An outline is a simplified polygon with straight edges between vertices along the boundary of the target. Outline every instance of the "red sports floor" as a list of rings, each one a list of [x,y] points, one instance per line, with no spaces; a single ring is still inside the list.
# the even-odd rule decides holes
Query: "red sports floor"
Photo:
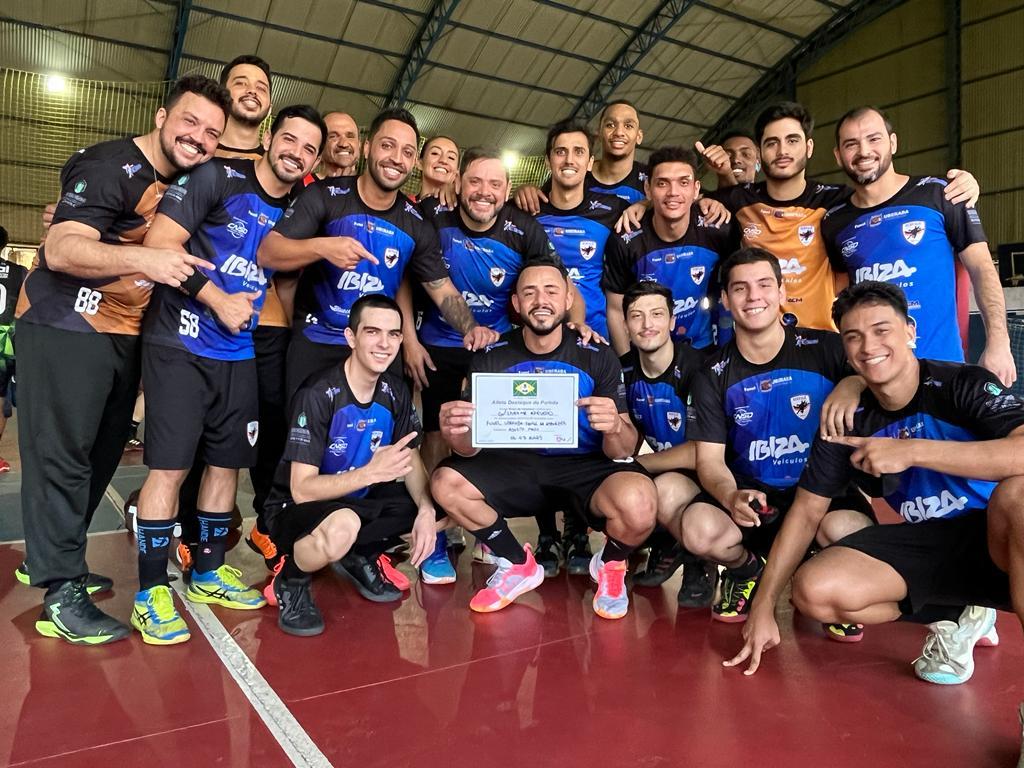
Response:
[[[719,664],[739,646],[740,627],[711,622],[707,611],[677,611],[678,576],[661,588],[636,591],[628,617],[615,623],[597,618],[591,611],[589,580],[561,575],[500,614],[472,615],[466,603],[491,568],[472,564],[468,551],[458,559],[459,582],[452,586],[415,586],[401,603],[380,605],[365,601],[329,571],[317,577],[314,588],[328,631],[310,640],[281,634],[272,609],[248,613],[202,608],[214,631],[227,630],[221,653],[240,670],[241,686],[192,617],[193,640],[167,649],[145,646],[137,637],[102,648],[78,648],[34,633],[40,594],[3,577],[0,589],[0,676],[7,690],[0,700],[0,764],[14,766],[282,766],[297,765],[446,767],[463,765],[600,766],[935,766],[974,768],[1015,766],[1021,739],[1015,709],[1024,696],[1022,631],[1012,615],[1000,615],[1001,646],[977,650],[975,676],[966,686],[938,687],[917,681],[909,663],[919,651],[924,628],[904,624],[872,629],[858,646],[824,640],[818,625],[787,613],[782,622],[785,644],[771,653],[752,679]],[[115,593],[101,600],[105,610],[126,619],[130,611],[135,571],[134,545],[124,532],[91,537],[90,567],[115,578]],[[254,579],[265,574],[261,562],[242,545],[228,557]],[[0,546],[0,574],[9,575],[21,559],[20,544]],[[530,524],[516,523],[519,533],[530,533]]]

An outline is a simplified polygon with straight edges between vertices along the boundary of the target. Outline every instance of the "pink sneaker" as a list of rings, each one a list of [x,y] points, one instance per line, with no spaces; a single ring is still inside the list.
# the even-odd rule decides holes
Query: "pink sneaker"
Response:
[[[593,600],[593,610],[598,616],[608,619],[618,619],[625,616],[629,607],[628,595],[625,585],[625,578],[627,571],[627,563],[623,561],[613,561],[606,563],[601,560],[602,552],[598,552],[592,557],[590,565],[590,576],[598,584]]]
[[[0,473],[5,473],[11,471],[11,467],[8,461],[0,457]]]
[[[378,558],[378,563],[385,579],[389,581],[398,589],[402,591],[408,591],[411,586],[410,582],[407,577],[394,567],[389,556],[385,554],[381,554]]]
[[[498,567],[488,580],[486,587],[478,592],[470,602],[470,608],[474,611],[483,613],[497,611],[507,606],[520,596],[538,587],[544,581],[544,569],[536,561],[530,544],[525,544],[526,563],[517,565],[504,558],[497,558]]]

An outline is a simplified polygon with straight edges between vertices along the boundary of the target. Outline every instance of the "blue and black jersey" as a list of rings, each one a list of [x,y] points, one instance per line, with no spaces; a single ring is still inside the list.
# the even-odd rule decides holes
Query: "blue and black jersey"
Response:
[[[692,420],[687,427],[687,438],[694,441],[725,444],[726,464],[735,476],[738,487],[768,491],[789,489],[798,482],[818,430],[821,407],[837,383],[848,373],[842,341],[836,333],[798,327],[785,327],[785,343],[774,359],[764,364],[753,364],[743,358],[735,342],[731,342],[708,359],[694,382]]]
[[[503,335],[496,343],[473,355],[467,377],[467,390],[464,394],[464,400],[472,400],[471,377],[473,372],[500,373],[572,373],[578,375],[578,394],[580,398],[594,396],[611,398],[616,404],[618,413],[627,413],[621,367],[617,358],[609,346],[602,344],[583,344],[579,335],[563,326],[561,344],[550,353],[538,354],[531,351],[525,345],[520,328]],[[578,411],[578,447],[574,449],[536,449],[537,453],[559,455],[588,454],[603,454],[603,436],[592,428],[584,410]]]
[[[504,333],[513,327],[509,318],[510,298],[518,275],[526,261],[531,258],[553,255],[553,250],[544,229],[533,218],[511,205],[504,205],[492,226],[487,231],[477,232],[467,228],[458,210],[451,211],[432,207],[423,209],[426,219],[435,225],[440,242],[443,262],[455,286],[461,293],[479,325]],[[433,302],[426,301],[424,305],[424,317],[418,333],[422,344],[461,348],[464,335],[450,325]]]
[[[934,177],[911,177],[899,192],[882,204],[869,208],[858,208],[848,201],[831,209],[822,221],[822,231],[829,258],[835,270],[848,273],[851,283],[875,280],[890,282],[901,287],[907,296],[910,312],[917,325],[917,356],[963,363],[963,342],[960,336],[956,299],[956,256],[970,245],[987,241],[977,211],[963,204],[953,205],[944,198],[945,181]]]
[[[607,339],[606,299],[601,286],[606,244],[614,229],[615,224],[627,206],[619,197],[587,192],[579,206],[571,209],[559,209],[549,202],[542,202],[537,220],[544,228],[554,248],[586,303],[586,324]]]
[[[277,228],[279,234],[292,239],[338,236],[353,237],[377,258],[378,265],[362,259],[352,270],[343,270],[322,259],[304,268],[296,291],[294,327],[312,341],[326,344],[347,345],[344,335],[351,307],[359,297],[370,294],[383,294],[394,298],[407,267],[411,267],[416,280],[428,282],[449,277],[441,259],[439,242],[433,226],[423,220],[422,212],[400,192],[391,208],[383,211],[373,210],[361,200],[354,179],[331,179],[318,180],[307,187],[286,212]]]
[[[590,193],[616,196],[631,205],[646,198],[645,183],[648,179],[647,166],[635,160],[632,168],[628,175],[613,184],[605,184],[597,179],[591,171],[587,173],[584,183],[586,191]]]
[[[216,270],[198,269],[225,293],[253,292],[261,294],[253,304],[257,319],[262,306],[271,272],[257,265],[256,254],[261,243],[282,216],[288,204],[288,197],[275,198],[265,192],[256,177],[254,160],[248,159],[218,159],[200,166],[168,188],[157,210],[191,234],[185,246],[188,252],[213,264]],[[254,353],[251,327],[235,335],[223,327],[209,308],[177,289],[157,284],[144,320],[143,338],[145,342],[183,349],[197,356],[227,361],[253,359]]]
[[[654,451],[662,451],[687,442],[687,410],[692,408],[691,393],[694,379],[706,357],[684,341],[677,341],[675,345],[675,353],[672,364],[658,376],[650,377],[643,370],[638,351],[634,348],[620,358],[630,416],[642,437]]]
[[[687,338],[698,350],[713,344],[712,309],[717,297],[717,268],[719,261],[731,252],[733,240],[730,228],[711,225],[705,221],[695,204],[691,209],[689,228],[681,239],[671,243],[661,240],[654,230],[652,212],[646,214],[639,230],[610,237],[606,251],[603,287],[608,292],[622,294],[637,281],[655,281],[670,289],[674,301],[672,334],[674,339]]]
[[[1024,425],[1024,399],[1005,390],[995,375],[980,366],[921,360],[918,389],[911,401],[898,411],[886,411],[870,391],[862,393],[851,436],[972,442],[1004,438]],[[951,518],[985,507],[997,483],[956,476],[914,466],[897,475],[887,475],[877,478],[854,469],[850,462],[851,448],[817,439],[798,487],[831,499],[852,480],[871,497],[884,498],[909,524],[940,518]]]
[[[337,365],[308,380],[307,385],[297,392],[292,401],[291,421],[282,459],[277,468],[268,505],[292,503],[290,481],[292,461],[316,467],[322,475],[339,474],[367,466],[378,448],[392,444],[413,431],[423,433],[408,390],[401,378],[386,372],[380,375],[371,400],[365,403],[358,401],[352,392],[342,366]],[[346,495],[358,498],[365,496],[371,488],[364,488]],[[408,446],[419,447],[419,434]]]

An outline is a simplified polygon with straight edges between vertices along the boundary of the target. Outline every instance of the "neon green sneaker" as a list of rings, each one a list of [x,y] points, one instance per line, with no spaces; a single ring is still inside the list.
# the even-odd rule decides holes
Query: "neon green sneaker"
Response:
[[[109,577],[89,572],[85,579],[86,592],[90,595],[110,591],[113,587],[113,582]],[[21,584],[27,586],[31,586],[31,581],[28,569],[27,563],[24,561],[16,567],[14,574],[17,581]]]
[[[34,627],[43,636],[62,639],[75,645],[98,645],[126,638],[130,633],[130,628],[104,613],[93,604],[87,593],[84,578],[64,583],[58,590],[44,598],[42,614]]]
[[[266,605],[266,600],[261,592],[242,583],[240,579],[241,571],[225,564],[215,570],[202,573],[193,572],[191,580],[186,596],[190,601],[218,605],[228,608],[242,610],[256,610]]]
[[[170,587],[163,585],[159,585],[137,592],[130,624],[140,632],[145,643],[157,645],[168,645],[182,643],[190,639],[190,632],[187,625],[174,606],[173,597]]]

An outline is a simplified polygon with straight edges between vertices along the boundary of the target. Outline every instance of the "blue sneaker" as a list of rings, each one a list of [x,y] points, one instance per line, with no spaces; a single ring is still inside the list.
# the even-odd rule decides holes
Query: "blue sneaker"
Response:
[[[420,565],[421,581],[426,584],[449,584],[456,581],[456,572],[449,558],[447,550],[447,538],[446,533],[442,531],[437,534],[434,552]]]
[[[156,645],[168,645],[186,642],[190,637],[188,626],[175,608],[170,588],[165,585],[159,585],[137,592],[130,624],[140,632],[145,643]]]
[[[186,593],[187,599],[193,602],[220,605],[227,608],[242,610],[256,610],[266,605],[266,600],[261,592],[242,583],[240,579],[241,571],[225,564],[215,570],[204,573],[193,572],[189,588]]]

